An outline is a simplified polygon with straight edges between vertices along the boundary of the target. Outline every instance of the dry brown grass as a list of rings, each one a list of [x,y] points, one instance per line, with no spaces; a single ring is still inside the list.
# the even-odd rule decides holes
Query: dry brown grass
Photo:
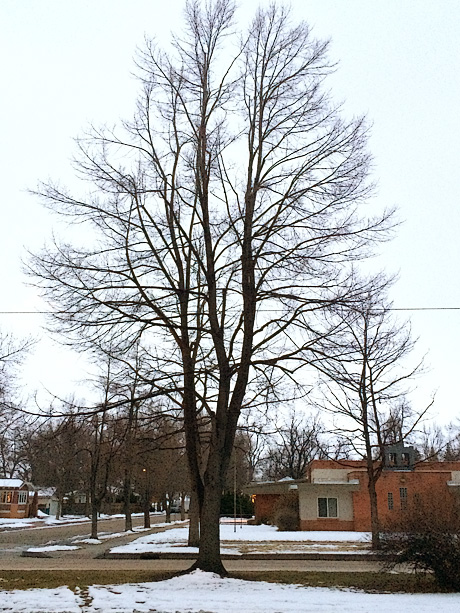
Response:
[[[246,542],[236,541],[226,541],[222,544],[227,548],[236,549],[244,554],[249,553],[263,553],[274,552],[279,553],[290,552],[301,553],[318,552],[329,553],[352,552],[369,551],[369,544],[364,542],[348,543],[350,542],[332,542],[328,543],[308,541],[303,542],[295,541]]]
[[[347,573],[343,572],[319,572],[277,571],[249,572],[232,573],[231,577],[249,580],[297,584],[314,587],[330,587],[346,589],[355,589],[369,592],[390,593],[398,592],[413,593],[426,593],[439,591],[435,584],[432,576],[422,575],[364,572]],[[33,588],[54,588],[65,585],[73,590],[77,587],[84,591],[89,585],[100,584],[112,584],[135,583],[165,580],[175,575],[170,572],[134,571],[16,571],[0,571],[0,590],[28,589]]]

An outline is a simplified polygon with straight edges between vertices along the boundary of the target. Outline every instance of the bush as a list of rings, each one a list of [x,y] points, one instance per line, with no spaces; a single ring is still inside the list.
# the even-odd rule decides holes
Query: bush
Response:
[[[254,516],[254,505],[250,496],[243,494],[237,494],[236,507],[236,516]],[[226,516],[233,517],[234,513],[234,496],[233,492],[225,492],[222,496],[220,510],[221,515]]]
[[[299,530],[299,511],[298,496],[297,492],[292,491],[280,496],[274,505],[272,513],[271,522],[272,524],[277,526],[279,531],[295,531]]]
[[[383,552],[387,553],[389,557],[388,565],[392,567],[399,564],[406,563],[413,565],[415,571],[433,572],[437,584],[442,590],[460,591],[460,514],[449,495],[449,498],[420,503],[406,510],[403,518],[385,527],[381,534],[381,544]]]

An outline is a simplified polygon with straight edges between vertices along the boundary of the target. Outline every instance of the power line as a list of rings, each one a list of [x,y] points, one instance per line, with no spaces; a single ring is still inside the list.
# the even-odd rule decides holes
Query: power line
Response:
[[[385,310],[392,311],[456,311],[460,311],[460,307],[392,307]],[[55,312],[47,311],[0,311],[0,315],[40,315],[64,314],[73,313],[70,311],[53,311]],[[276,312],[275,309],[266,310],[268,309],[260,309],[260,312]]]

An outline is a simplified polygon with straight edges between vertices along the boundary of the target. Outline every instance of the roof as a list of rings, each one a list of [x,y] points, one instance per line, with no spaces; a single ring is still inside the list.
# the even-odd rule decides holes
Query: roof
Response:
[[[0,479],[0,487],[5,488],[19,488],[23,485],[23,481],[20,479],[6,478],[2,478],[4,479]]]
[[[316,479],[310,483],[306,484],[309,485],[359,485],[360,481],[357,479],[352,479],[347,481],[343,480],[323,479]]]
[[[52,498],[54,495],[55,497],[56,489],[51,487],[49,488],[45,488],[37,490],[37,493],[38,497],[45,498]]]

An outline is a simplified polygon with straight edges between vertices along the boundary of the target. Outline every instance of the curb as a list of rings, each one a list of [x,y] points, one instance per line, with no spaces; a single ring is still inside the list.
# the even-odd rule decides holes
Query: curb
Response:
[[[382,561],[387,558],[382,554],[372,553],[359,554],[353,553],[348,554],[340,553],[305,553],[267,554],[249,553],[247,554],[221,554],[222,560],[283,560],[328,561]],[[129,553],[111,553],[109,550],[97,557],[100,559],[125,559],[164,560],[196,560],[197,555],[192,553],[171,553],[151,552]]]

